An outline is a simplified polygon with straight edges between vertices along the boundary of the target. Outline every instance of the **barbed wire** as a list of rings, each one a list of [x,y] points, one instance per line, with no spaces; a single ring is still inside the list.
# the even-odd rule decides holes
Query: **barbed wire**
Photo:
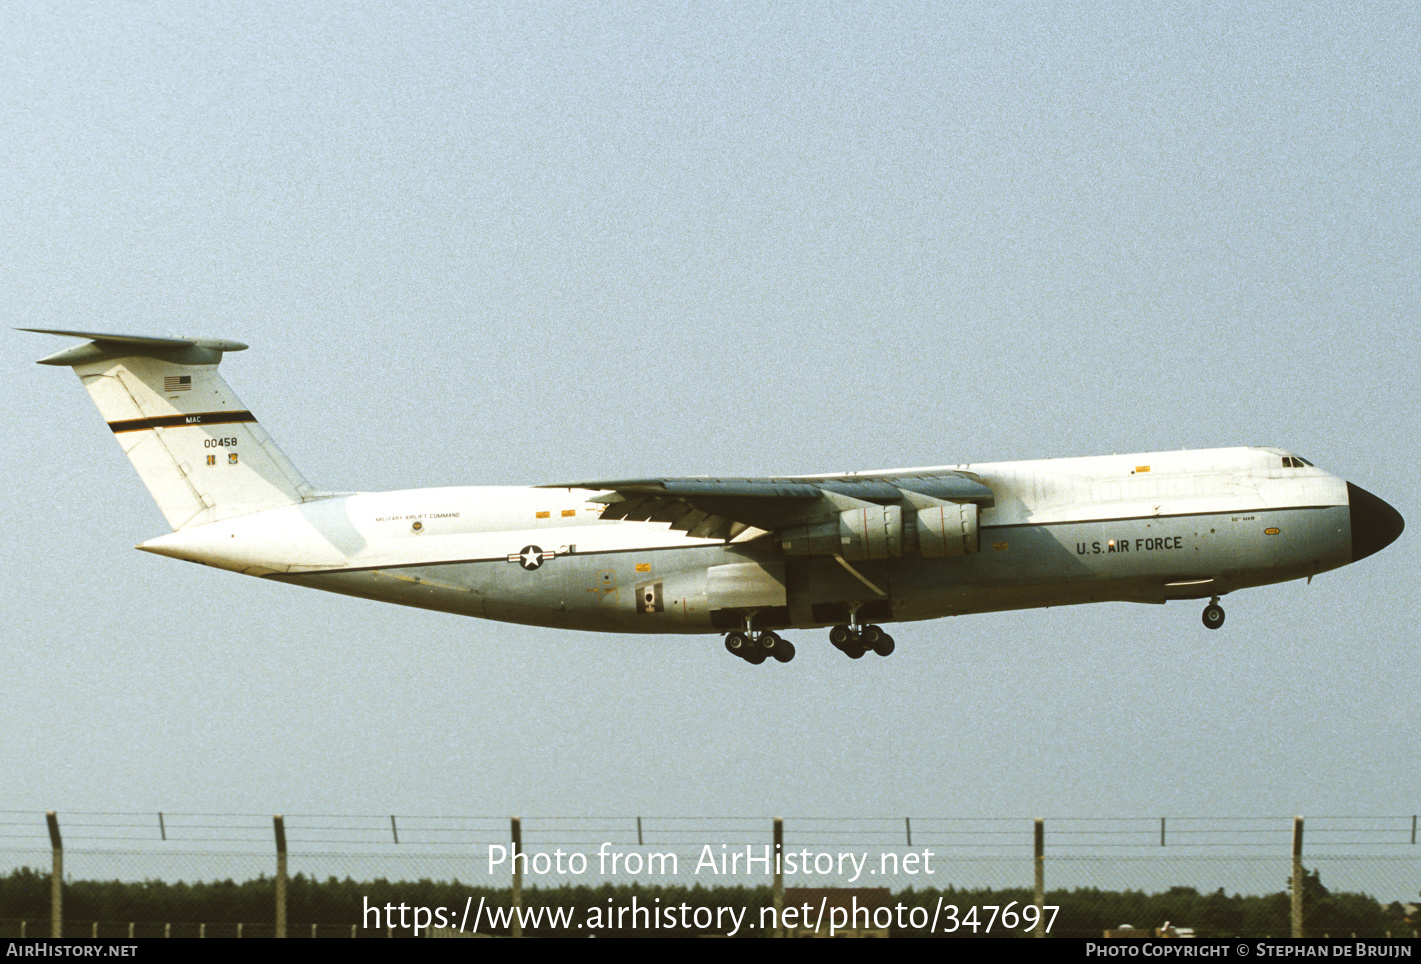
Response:
[[[1097,817],[1045,816],[1046,846],[1056,856],[1165,848],[1206,852],[1276,851],[1289,845],[1293,817],[1273,816]],[[807,817],[783,818],[784,847],[869,847],[886,850],[933,848],[945,853],[1029,852],[1033,823],[1031,818],[937,816],[919,817]],[[512,817],[462,815],[297,813],[283,815],[286,838],[291,852],[354,848],[360,851],[444,850],[456,854],[508,844]],[[602,846],[649,847],[759,846],[768,842],[773,818],[734,816],[532,816],[518,818],[524,850]],[[124,812],[76,811],[57,815],[65,849],[103,850],[118,845],[166,850],[225,846],[270,850],[273,839],[273,815],[244,813]],[[1307,819],[1307,848],[1312,855],[1341,850],[1417,847],[1417,816],[1337,814]],[[49,832],[44,812],[0,810],[0,849],[49,848]]]

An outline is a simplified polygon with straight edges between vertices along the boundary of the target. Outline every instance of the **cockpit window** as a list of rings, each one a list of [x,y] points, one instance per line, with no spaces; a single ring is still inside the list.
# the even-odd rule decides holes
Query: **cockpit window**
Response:
[[[1302,458],[1294,456],[1286,456],[1281,459],[1284,468],[1293,468],[1312,467],[1312,463]]]

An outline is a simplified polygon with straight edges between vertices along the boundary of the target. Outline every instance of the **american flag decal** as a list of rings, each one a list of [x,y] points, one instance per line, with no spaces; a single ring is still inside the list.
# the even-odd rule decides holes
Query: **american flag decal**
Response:
[[[179,376],[164,376],[164,389],[165,393],[170,393],[186,391],[190,391],[192,379],[190,375],[183,375]]]

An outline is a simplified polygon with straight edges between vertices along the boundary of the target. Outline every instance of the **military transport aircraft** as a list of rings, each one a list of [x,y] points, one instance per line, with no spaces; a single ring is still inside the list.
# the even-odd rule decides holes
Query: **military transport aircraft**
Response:
[[[1401,535],[1404,519],[1390,504],[1291,453],[1275,448],[1237,448],[776,478],[658,478],[576,481],[531,487],[451,487],[372,493],[317,492],[296,470],[217,373],[223,354],[248,347],[237,342],[23,329],[90,340],[39,362],[74,369],[174,531],[139,544],[142,550],[289,583],[387,602],[523,624],[614,632],[722,634],[727,650],[751,663],[792,660],[796,649],[778,631],[829,626],[829,642],[851,658],[893,653],[895,642],[879,624],[972,613],[1108,601],[1209,600],[1202,621],[1212,630],[1225,622],[1218,598],[1234,590],[1313,576],[1374,554]]]

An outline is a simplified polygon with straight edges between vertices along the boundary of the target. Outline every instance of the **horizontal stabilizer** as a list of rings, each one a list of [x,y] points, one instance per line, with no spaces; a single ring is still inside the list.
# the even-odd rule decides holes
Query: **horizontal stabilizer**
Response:
[[[191,339],[43,329],[16,329],[29,332],[86,338],[91,340],[90,344],[64,350],[39,360],[39,364],[68,367],[109,358],[129,356],[149,357],[189,364],[217,364],[223,352],[245,350],[248,346],[242,343],[227,340],[202,338]]]

